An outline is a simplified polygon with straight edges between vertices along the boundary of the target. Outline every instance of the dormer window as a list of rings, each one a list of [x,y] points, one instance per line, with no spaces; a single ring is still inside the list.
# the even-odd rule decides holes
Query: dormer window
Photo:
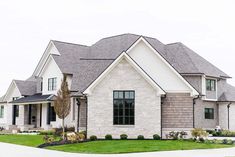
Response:
[[[206,79],[206,90],[209,91],[216,91],[216,80],[212,79]]]
[[[52,91],[56,90],[57,78],[49,78],[48,81],[48,91]]]

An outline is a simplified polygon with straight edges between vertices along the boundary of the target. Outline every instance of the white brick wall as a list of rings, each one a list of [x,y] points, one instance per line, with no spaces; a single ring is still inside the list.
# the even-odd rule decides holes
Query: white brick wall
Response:
[[[143,135],[147,138],[152,138],[153,134],[160,134],[161,130],[160,113],[160,97],[156,95],[156,91],[144,80],[140,74],[131,67],[125,59],[124,59],[95,87],[91,95],[88,96],[88,136],[95,135],[99,138],[103,138],[107,134],[113,135],[113,138],[119,138],[121,134],[125,133],[130,138],[135,138],[139,135]],[[135,125],[131,126],[119,126],[113,125],[113,90],[135,90]]]

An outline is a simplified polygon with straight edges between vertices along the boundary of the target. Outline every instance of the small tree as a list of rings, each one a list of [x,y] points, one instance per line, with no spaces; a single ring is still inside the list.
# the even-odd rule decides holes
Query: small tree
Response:
[[[61,87],[57,94],[55,101],[55,103],[54,108],[56,113],[60,119],[62,119],[63,139],[65,139],[65,131],[64,120],[68,115],[70,112],[70,106],[71,102],[70,97],[70,92],[68,88],[68,84],[66,78],[67,80],[67,76],[64,73],[63,79],[61,85]]]

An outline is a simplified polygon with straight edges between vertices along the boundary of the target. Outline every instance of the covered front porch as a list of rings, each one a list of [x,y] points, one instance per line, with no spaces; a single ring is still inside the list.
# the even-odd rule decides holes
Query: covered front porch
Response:
[[[52,123],[56,123],[56,114],[54,110],[54,105],[53,101],[54,95],[48,95],[36,94],[31,96],[25,97],[12,101],[12,126],[8,129],[17,129],[21,131],[38,130],[43,130],[43,129],[47,130],[52,128],[55,124]]]

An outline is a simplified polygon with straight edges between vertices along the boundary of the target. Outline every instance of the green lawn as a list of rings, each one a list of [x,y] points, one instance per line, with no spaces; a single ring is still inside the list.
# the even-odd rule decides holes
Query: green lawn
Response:
[[[231,145],[213,144],[199,143],[188,141],[183,141],[163,140],[159,141],[155,140],[114,140],[108,141],[102,140],[104,141],[98,141],[90,142],[75,144],[63,145],[59,146],[47,147],[47,149],[63,151],[67,152],[80,153],[87,153],[108,154],[124,153],[143,152],[164,151],[175,150],[183,150],[200,149],[221,148],[232,147]]]
[[[199,143],[194,142],[190,141],[168,140],[112,140],[108,141],[104,140],[99,140],[101,141],[88,142],[76,144],[71,144],[58,146],[48,147],[46,148],[48,149],[61,151],[79,153],[87,153],[108,154],[123,153],[144,152],[163,151],[174,150],[181,150],[200,149],[221,148],[232,147],[232,145],[213,144]],[[0,142],[3,142],[15,144],[35,147],[43,143],[43,136],[41,135],[0,135]]]
[[[35,147],[43,143],[43,136],[41,135],[0,135],[0,142],[10,143],[15,144],[29,146]]]

